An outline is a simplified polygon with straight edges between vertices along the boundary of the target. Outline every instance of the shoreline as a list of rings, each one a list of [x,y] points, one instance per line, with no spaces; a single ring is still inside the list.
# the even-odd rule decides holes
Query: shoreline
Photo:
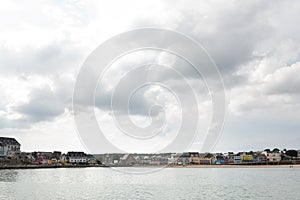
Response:
[[[92,165],[79,165],[75,166],[71,165],[60,166],[50,165],[18,165],[4,166],[0,166],[0,170],[19,169],[46,169],[67,168],[119,168],[123,167],[130,168],[181,168],[179,169],[188,168],[236,168],[300,168],[300,164],[288,165],[284,164],[286,165],[198,165],[178,166],[108,166],[98,165],[100,166]]]
[[[59,166],[61,165],[9,165],[5,166],[0,166],[0,170],[15,169],[48,169],[65,168],[87,168],[96,167],[107,168],[107,166],[99,165],[100,166],[94,165],[63,165]]]
[[[300,168],[300,164],[288,165],[284,164],[286,165],[198,165],[180,166],[175,166],[165,167],[168,168]]]
[[[177,166],[138,166],[111,166],[111,168],[118,168],[122,167],[129,168],[178,168],[182,169],[187,168],[300,168],[300,164],[287,165],[287,164],[281,164],[277,165],[195,165]]]

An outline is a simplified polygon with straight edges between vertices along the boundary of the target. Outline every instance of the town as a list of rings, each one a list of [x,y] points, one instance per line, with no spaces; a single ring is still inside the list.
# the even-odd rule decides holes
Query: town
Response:
[[[172,153],[146,154],[139,153],[127,154],[118,153],[96,154],[87,154],[83,152],[72,151],[65,153],[59,151],[49,152],[43,152],[39,151],[31,152],[21,152],[21,144],[14,138],[0,137],[0,167],[4,168],[8,166],[40,166],[49,167],[53,166],[58,167],[78,167],[82,166],[121,167],[157,166],[168,166],[172,167],[179,166],[202,165],[287,165],[300,164],[300,150],[286,149],[281,150],[277,148],[272,149],[267,149],[260,151],[218,153],[204,153],[194,152]]]

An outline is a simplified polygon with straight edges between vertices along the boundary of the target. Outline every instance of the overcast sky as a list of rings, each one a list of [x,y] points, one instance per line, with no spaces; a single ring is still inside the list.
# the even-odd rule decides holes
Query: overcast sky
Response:
[[[40,1],[35,0],[21,1],[1,1],[0,14],[0,136],[16,137],[21,144],[22,151],[45,150],[60,150],[65,152],[71,150],[85,150],[77,133],[72,110],[72,98],[75,82],[80,69],[87,57],[103,42],[115,35],[138,28],[153,27],[178,31],[196,40],[206,49],[218,67],[224,82],[226,97],[226,117],[223,131],[214,151],[260,150],[266,148],[299,148],[300,134],[300,1],[229,1],[163,0],[155,1]],[[138,151],[140,144],[129,141],[118,133],[111,117],[110,104],[107,100],[112,91],[111,87],[118,83],[117,77],[132,66],[140,66],[151,61],[184,70],[184,76],[193,86],[199,99],[199,106],[202,129],[190,149],[200,151],[204,135],[201,133],[209,123],[212,108],[208,91],[203,83],[181,60],[160,52],[145,51],[133,53],[115,62],[107,73],[103,83],[105,87],[96,91],[95,111],[99,122],[110,141],[125,151]],[[139,91],[130,107],[131,118],[138,126],[149,126],[149,110],[154,102],[166,105],[164,117],[168,120],[167,129],[154,141],[148,142],[150,147],[162,146],[173,138],[172,132],[178,128],[180,108],[171,93],[156,85]],[[152,66],[151,69],[140,69],[148,72],[147,76],[172,85],[180,95],[188,95],[182,85],[184,80],[168,73],[168,70]],[[124,90],[134,83],[134,71],[122,86]],[[115,117],[122,119],[125,111],[116,106]],[[161,110],[157,109],[150,115],[154,117],[161,117]],[[116,99],[122,99],[122,94],[117,94]],[[196,108],[189,105],[191,111]]]

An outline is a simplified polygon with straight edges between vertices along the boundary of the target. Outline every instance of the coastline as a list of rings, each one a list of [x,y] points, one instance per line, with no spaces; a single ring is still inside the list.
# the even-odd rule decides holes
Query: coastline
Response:
[[[100,165],[96,166],[98,165],[60,165],[62,166],[58,165],[9,165],[5,166],[0,166],[0,170],[15,169],[45,169],[62,168],[85,168],[98,167],[107,168],[107,166]]]
[[[169,166],[166,168],[300,168],[300,164],[295,164],[293,165],[198,165],[180,166],[173,166],[169,167]]]
[[[198,165],[178,166],[127,166],[128,168],[300,168],[300,164],[295,164],[293,165]],[[67,165],[63,166],[47,165],[12,165],[10,166],[0,166],[0,170],[19,169],[45,169],[66,168],[110,168],[110,167],[109,166],[99,165],[100,166],[94,165]],[[125,166],[112,166],[111,168],[112,168],[127,167]]]
[[[173,166],[158,166],[160,165],[154,166],[110,166],[113,168],[125,167],[132,168],[183,168],[181,169],[186,168],[300,168],[300,164],[286,165],[288,164],[270,165],[240,165],[236,164],[238,165],[191,165],[181,166],[177,165]]]

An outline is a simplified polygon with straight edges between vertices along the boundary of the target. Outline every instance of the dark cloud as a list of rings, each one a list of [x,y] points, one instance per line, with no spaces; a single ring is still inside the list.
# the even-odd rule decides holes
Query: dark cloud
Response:
[[[194,39],[204,47],[218,67],[225,83],[226,90],[232,94],[229,98],[229,112],[238,115],[251,115],[253,121],[244,118],[233,122],[233,126],[237,124],[254,124],[262,118],[266,119],[263,123],[253,127],[252,132],[260,129],[262,133],[265,124],[276,128],[276,123],[270,123],[281,116],[283,124],[298,115],[299,95],[299,48],[293,48],[286,50],[292,46],[300,46],[300,29],[298,23],[300,3],[296,1],[284,1],[264,2],[257,0],[247,2],[237,1],[211,2],[185,1],[170,1],[162,1],[161,10],[148,12],[136,19],[130,28],[147,27],[151,26],[161,28],[174,29]],[[72,107],[72,94],[76,75],[88,53],[86,46],[96,46],[95,41],[90,42],[86,38],[90,36],[88,32],[95,31],[97,36],[107,31],[101,27],[87,27],[93,25],[94,21],[87,17],[81,19],[75,16],[74,21],[69,12],[66,16],[71,23],[78,21],[77,25],[85,25],[80,27],[72,26],[47,26],[51,21],[51,16],[39,19],[35,16],[28,16],[29,11],[25,9],[20,15],[24,21],[12,17],[11,27],[15,24],[33,24],[36,29],[25,31],[24,40],[30,37],[30,31],[40,30],[46,27],[50,30],[56,27],[60,28],[57,35],[46,41],[36,44],[32,39],[32,45],[21,45],[18,49],[8,41],[0,41],[0,77],[17,77],[26,82],[32,74],[53,82],[53,88],[48,86],[28,88],[29,96],[28,102],[9,107],[6,100],[0,100],[0,128],[22,128],[30,126],[37,122],[50,121],[61,115]],[[185,61],[177,57],[171,65],[184,77],[179,76],[168,68],[149,68],[129,75],[120,85],[114,100],[114,108],[119,115],[127,114],[128,109],[124,107],[123,101],[128,95],[127,91],[142,82],[148,80],[161,82],[170,86],[188,102],[189,95],[184,84],[186,78],[191,82],[199,95],[206,101],[209,96],[203,80],[215,78],[208,76],[202,77]],[[147,116],[153,105],[153,99],[146,96],[152,88],[145,88],[134,94],[129,105],[130,114]],[[84,94],[95,89],[96,72],[92,71],[84,77],[82,91],[78,91],[78,103],[84,110],[95,106]],[[111,109],[111,96],[114,90],[109,87],[98,87],[95,96],[95,105],[99,108],[106,111]],[[119,73],[133,65],[144,64],[143,55],[127,62],[122,62],[107,80],[109,84]],[[138,38],[133,36],[132,40],[154,40],[153,36],[145,33]],[[162,55],[156,52],[146,63],[158,62]],[[7,116],[10,111],[22,115],[18,120]],[[169,38],[160,41],[162,46],[169,47],[177,44],[169,44]],[[201,63],[203,58],[198,54],[194,54],[190,57]],[[189,53],[189,47],[183,45],[177,48]],[[243,131],[238,126],[229,130],[236,133]],[[276,60],[269,65],[263,62],[266,58]],[[157,117],[160,113],[159,109],[151,114]],[[83,31],[79,35],[70,34],[79,30]],[[97,17],[95,9],[91,8],[94,12],[90,16]],[[108,25],[119,26],[112,21]],[[119,48],[123,47],[126,43],[119,43]],[[84,13],[89,13],[87,4]],[[53,21],[58,23],[66,18]],[[192,111],[194,107],[186,108]],[[75,39],[82,38],[81,42]],[[282,127],[289,129],[288,125]],[[192,120],[193,116],[187,116]],[[145,52],[144,56],[150,55]]]
[[[49,87],[44,88],[32,91],[30,95],[30,102],[26,104],[21,105],[15,108],[15,112],[16,111],[23,115],[28,119],[34,121],[52,120],[55,117],[63,113],[64,111],[65,106],[61,100],[55,93],[51,91]]]

